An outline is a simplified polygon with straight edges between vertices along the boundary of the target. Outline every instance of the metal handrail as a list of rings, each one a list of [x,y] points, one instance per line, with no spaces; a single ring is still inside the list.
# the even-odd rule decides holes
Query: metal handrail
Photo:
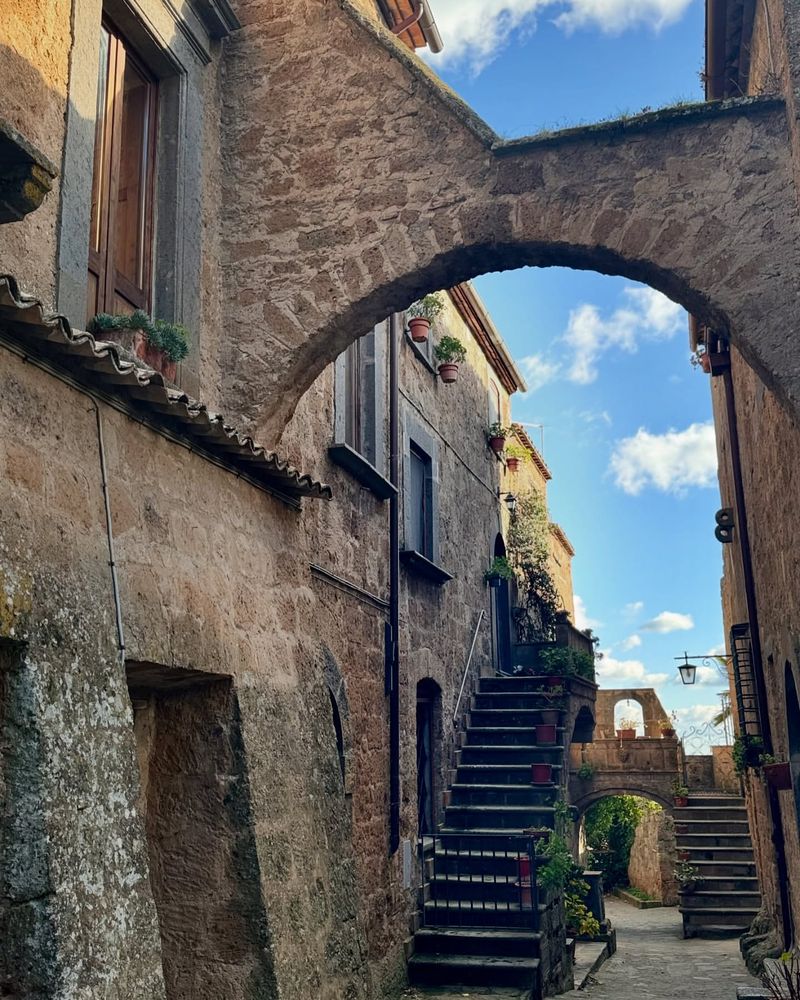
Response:
[[[481,609],[475,629],[459,692],[453,715],[452,722],[454,727],[458,717],[459,708],[473,656],[479,630],[485,615],[485,609]]]

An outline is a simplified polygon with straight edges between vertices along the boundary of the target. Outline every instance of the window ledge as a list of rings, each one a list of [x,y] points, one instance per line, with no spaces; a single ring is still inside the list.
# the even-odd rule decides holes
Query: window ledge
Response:
[[[409,549],[400,551],[400,560],[409,570],[423,577],[440,586],[452,580],[453,576],[419,552]]]
[[[409,332],[406,331],[404,335],[407,343],[410,347],[417,358],[421,363],[433,376],[438,378],[438,373],[437,369],[431,362],[422,350],[412,338]]]
[[[337,443],[328,448],[328,453],[332,461],[346,470],[361,484],[372,491],[381,500],[383,501],[398,493],[396,487],[387,479],[370,463],[347,443]]]

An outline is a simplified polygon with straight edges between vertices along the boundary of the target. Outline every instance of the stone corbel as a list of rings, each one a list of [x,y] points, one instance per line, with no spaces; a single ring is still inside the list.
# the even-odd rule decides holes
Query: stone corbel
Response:
[[[46,157],[19,134],[9,123],[0,118],[0,224],[17,222],[38,208],[51,188],[57,174],[57,169]]]

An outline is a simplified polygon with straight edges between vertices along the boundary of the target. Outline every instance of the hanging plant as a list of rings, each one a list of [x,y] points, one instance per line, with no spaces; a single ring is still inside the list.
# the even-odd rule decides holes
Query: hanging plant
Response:
[[[519,469],[521,463],[527,460],[529,456],[528,449],[512,440],[505,448],[506,465],[509,472],[516,473]]]
[[[408,318],[412,340],[419,343],[423,343],[427,340],[431,325],[444,309],[444,301],[440,293],[430,293],[410,306],[406,314]]]
[[[489,446],[497,455],[502,455],[504,451],[506,439],[510,432],[510,428],[504,426],[499,422],[496,421],[489,426],[487,430],[487,438]]]
[[[455,383],[458,377],[459,365],[465,362],[467,354],[466,349],[463,344],[458,338],[448,335],[443,335],[434,349],[434,355],[438,363],[438,373],[443,383]]]
[[[512,579],[514,575],[513,569],[507,557],[495,557],[490,567],[484,574],[484,580],[491,587],[499,587],[502,581]]]

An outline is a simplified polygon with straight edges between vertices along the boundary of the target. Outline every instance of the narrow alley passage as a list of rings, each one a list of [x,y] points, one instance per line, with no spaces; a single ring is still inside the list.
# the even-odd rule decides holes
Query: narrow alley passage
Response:
[[[583,989],[563,995],[572,999],[587,998],[594,1000],[639,1000],[654,998],[681,998],[702,995],[705,1000],[735,1000],[737,986],[741,984],[760,985],[748,972],[740,957],[738,938],[708,939],[697,938],[686,940],[682,939],[681,920],[676,907],[640,910],[611,897],[607,901],[607,913],[617,931],[617,953],[588,980]]]
[[[686,940],[682,939],[681,920],[676,907],[640,910],[609,896],[606,901],[606,912],[617,931],[617,952],[581,988],[561,995],[566,1000],[682,1000],[700,995],[705,1000],[735,1000],[738,985],[761,985],[748,972],[740,957],[738,938],[707,939],[697,938]],[[462,989],[410,989],[403,994],[403,1000],[461,1000],[468,997],[472,1000],[524,1000],[525,992],[510,990],[466,987]]]

